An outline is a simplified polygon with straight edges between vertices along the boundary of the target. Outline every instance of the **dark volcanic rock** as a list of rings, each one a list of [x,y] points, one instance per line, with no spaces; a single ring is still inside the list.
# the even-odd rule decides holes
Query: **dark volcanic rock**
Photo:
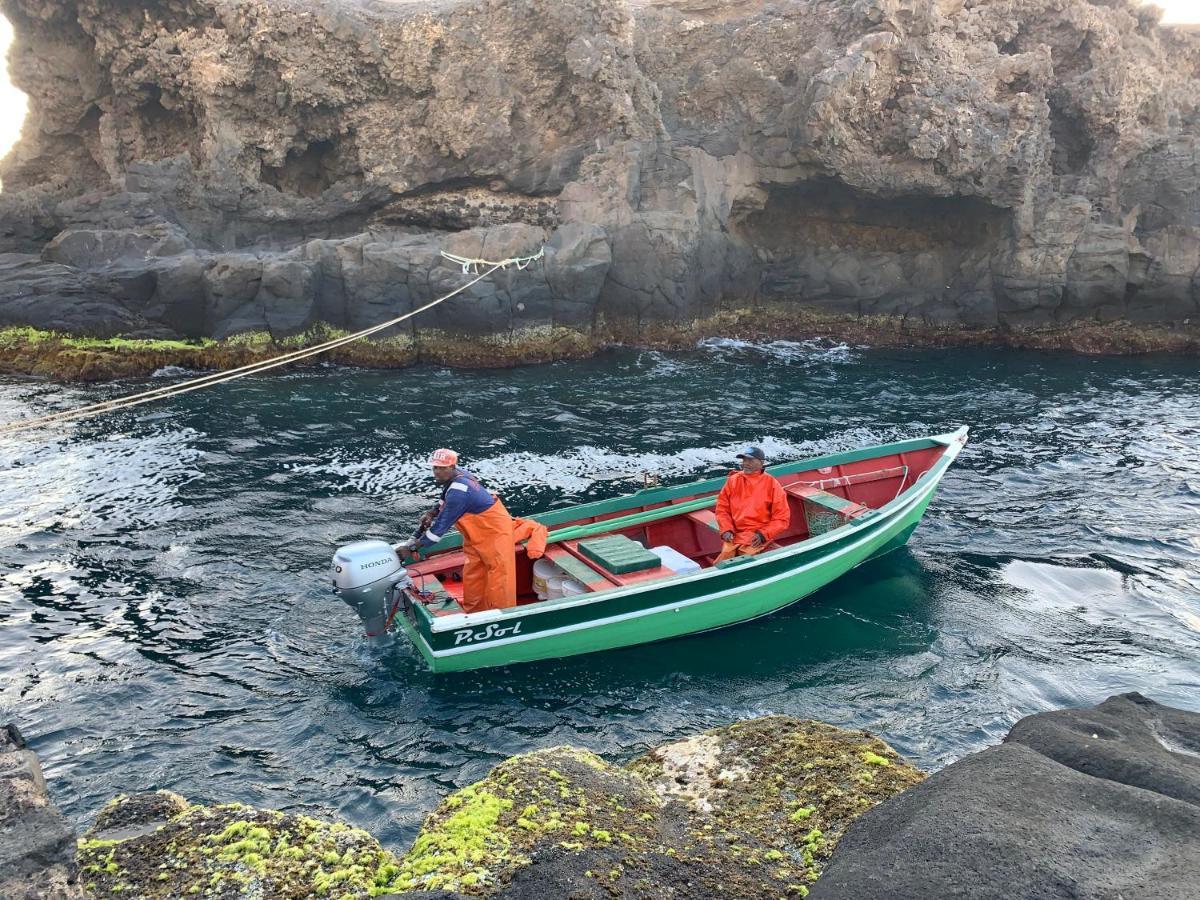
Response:
[[[477,335],[606,322],[630,331],[768,302],[974,328],[1098,322],[1183,323],[1200,319],[1199,36],[1157,24],[1157,13],[1132,0],[871,0],[838,4],[809,0],[557,0],[346,3],[341,0],[165,0],[133,6],[121,0],[0,0],[17,36],[10,55],[13,80],[31,99],[22,140],[0,167],[0,251],[43,260],[0,278],[0,321],[104,334],[138,330],[217,335],[260,328],[287,335],[318,321],[358,329],[419,306],[464,282],[437,251],[467,245],[522,254],[547,246],[545,263],[478,287],[415,327]]]
[[[396,858],[362,831],[341,824],[233,804],[197,807],[166,791],[118,797],[107,805],[78,846],[81,869],[95,892],[168,900],[184,896],[290,898],[321,896],[364,898],[386,891],[416,900],[450,900],[462,896],[531,900],[550,898],[654,900],[708,900],[712,898],[803,897],[848,823],[867,809],[924,777],[879,739],[864,733],[779,716],[747,721],[662,746],[627,767],[610,764],[589,752],[563,746],[514,756],[497,766],[482,780],[451,794],[429,815],[408,853]]]
[[[90,890],[166,900],[198,893],[216,897],[372,896],[384,891],[415,900],[576,898],[580,900],[696,900],[774,897],[870,900],[1112,898],[1171,900],[1200,896],[1200,718],[1128,693],[1090,709],[1037,714],[1016,724],[1005,743],[963,759],[926,780],[877,737],[777,715],[743,722],[666,744],[621,768],[574,747],[551,748],[511,757],[476,783],[450,795],[429,815],[407,855],[395,856],[358,828],[234,804],[197,807],[166,791],[117,798],[103,809],[77,849]],[[36,761],[13,733],[0,732],[0,863],[0,897],[78,897],[70,858],[75,836],[46,801]]]
[[[1020,720],[1002,745],[965,758],[862,817],[847,831],[812,894],[813,900],[855,900],[923,898],[1157,898],[1175,900],[1200,894],[1200,715],[1164,707],[1134,693],[1113,698],[1092,709],[1044,713]]]
[[[75,833],[48,797],[45,782],[37,758],[26,746],[15,726],[7,725],[0,729],[0,897],[9,900],[72,900],[86,896],[78,883],[78,867],[75,860]]]
[[[1006,738],[1006,743],[1023,744],[1050,759],[1090,776],[1147,790],[1200,807],[1200,715],[1157,704],[1135,692],[1113,697],[1094,708],[1049,712],[1021,719]]]

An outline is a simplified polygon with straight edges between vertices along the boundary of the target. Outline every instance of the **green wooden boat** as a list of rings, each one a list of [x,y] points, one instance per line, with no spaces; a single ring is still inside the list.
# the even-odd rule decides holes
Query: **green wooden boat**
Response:
[[[459,537],[446,537],[435,555],[398,571],[381,625],[400,628],[435,672],[458,671],[573,655],[663,640],[730,626],[776,612],[813,593],[860,564],[902,546],[918,524],[941,479],[968,439],[966,426],[953,433],[883,445],[772,466],[767,470],[781,481],[791,505],[791,526],[764,553],[712,565],[720,546],[713,507],[724,478],[640,491],[629,496],[533,515],[552,530],[545,558],[561,570],[560,585],[568,594],[543,600],[536,589],[545,585],[521,545],[517,547],[518,604],[512,608],[466,614],[458,607],[463,560]],[[392,549],[381,542],[363,542],[338,551],[335,572],[389,563],[361,561]],[[354,606],[353,590],[341,590],[335,574],[335,590]]]

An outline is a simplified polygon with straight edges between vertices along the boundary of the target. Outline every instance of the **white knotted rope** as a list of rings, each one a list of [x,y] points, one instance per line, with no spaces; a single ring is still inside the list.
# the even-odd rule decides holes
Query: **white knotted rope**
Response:
[[[524,257],[516,257],[498,261],[466,257],[442,251],[441,256],[461,266],[464,275],[477,273],[480,266],[492,266],[496,268],[504,269],[510,266],[515,266],[519,271],[525,269],[534,262],[543,258],[545,249],[543,245],[535,255]]]

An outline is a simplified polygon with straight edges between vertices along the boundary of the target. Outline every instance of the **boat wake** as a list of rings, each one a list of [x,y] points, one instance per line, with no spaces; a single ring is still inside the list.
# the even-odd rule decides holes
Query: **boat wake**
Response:
[[[806,458],[905,437],[885,430],[855,428],[814,441],[797,441],[773,435],[748,435],[746,442],[729,442],[707,447],[689,447],[671,452],[621,452],[594,445],[582,445],[553,454],[519,450],[479,459],[466,459],[464,464],[490,488],[508,497],[528,497],[535,492],[544,498],[547,490],[568,499],[587,497],[597,486],[612,485],[605,493],[630,493],[650,480],[666,483],[720,475],[736,466],[736,454],[748,442],[761,447],[770,461]],[[324,476],[333,490],[359,492],[395,502],[416,494],[429,494],[431,486],[426,456],[398,450],[388,456],[353,460],[335,457],[319,462],[289,467],[289,473]]]

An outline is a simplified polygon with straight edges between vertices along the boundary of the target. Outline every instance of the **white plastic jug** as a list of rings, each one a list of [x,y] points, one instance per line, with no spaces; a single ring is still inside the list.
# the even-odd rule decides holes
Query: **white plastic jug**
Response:
[[[587,593],[588,589],[586,585],[577,580],[568,578],[561,583],[561,592],[563,597],[577,595]]]
[[[557,599],[563,597],[563,587],[564,583],[572,580],[569,576],[564,574],[551,576],[547,580],[547,586],[546,599]]]
[[[565,576],[565,572],[555,562],[542,557],[534,562],[532,570],[532,586],[539,599],[549,599],[550,582],[552,578]]]

